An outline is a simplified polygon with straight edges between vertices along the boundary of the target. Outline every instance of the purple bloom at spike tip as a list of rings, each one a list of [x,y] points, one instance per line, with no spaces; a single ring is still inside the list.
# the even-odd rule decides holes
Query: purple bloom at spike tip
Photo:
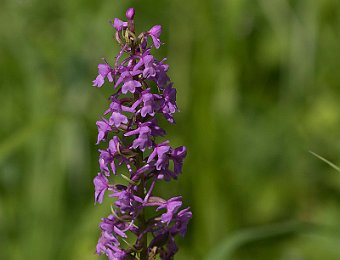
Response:
[[[134,8],[128,8],[128,10],[126,12],[126,16],[128,20],[133,20],[134,18],[135,12]]]
[[[99,151],[99,165],[100,171],[93,181],[95,192],[95,203],[102,203],[106,192],[110,195],[106,196],[112,199],[111,207],[112,214],[102,220],[100,224],[101,234],[96,247],[96,253],[106,255],[109,260],[138,259],[172,259],[178,250],[175,239],[176,235],[184,236],[187,230],[188,222],[193,217],[189,208],[181,209],[183,203],[181,196],[165,199],[155,195],[156,187],[160,181],[168,181],[177,179],[182,170],[187,151],[184,146],[172,148],[169,141],[161,142],[159,138],[166,135],[165,131],[160,127],[156,118],[163,115],[169,123],[174,123],[173,114],[178,111],[176,100],[176,90],[173,86],[167,73],[169,69],[165,59],[157,60],[152,54],[152,49],[161,47],[161,25],[155,25],[149,30],[138,35],[135,31],[134,19],[135,11],[132,7],[126,11],[127,22],[115,18],[112,24],[115,30],[115,37],[121,49],[112,63],[112,67],[107,63],[98,65],[98,75],[93,82],[93,86],[99,87],[103,86],[106,80],[113,83],[111,87],[114,92],[109,98],[109,107],[96,123],[98,130],[97,143],[104,146]],[[147,207],[152,214],[147,217],[144,212]],[[117,168],[125,166],[127,171],[121,171]]]

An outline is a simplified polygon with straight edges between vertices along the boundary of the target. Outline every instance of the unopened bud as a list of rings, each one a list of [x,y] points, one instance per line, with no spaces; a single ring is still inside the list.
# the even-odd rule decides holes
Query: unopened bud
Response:
[[[133,20],[134,18],[135,12],[134,8],[129,8],[126,12],[126,16],[128,20]]]

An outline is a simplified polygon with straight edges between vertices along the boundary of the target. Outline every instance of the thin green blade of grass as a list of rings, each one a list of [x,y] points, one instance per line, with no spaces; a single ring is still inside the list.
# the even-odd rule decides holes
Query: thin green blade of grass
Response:
[[[339,167],[333,163],[321,156],[312,151],[309,151],[310,153],[319,159],[326,163],[334,169],[340,172],[340,167]]]
[[[248,244],[267,239],[271,239],[277,237],[281,237],[287,235],[298,234],[309,231],[317,227],[311,224],[294,221],[288,221],[288,222],[266,225],[259,227],[251,228],[239,231],[232,235],[227,237],[219,244],[215,247],[205,256],[205,260],[211,259],[218,260],[228,260],[232,259],[237,250]]]

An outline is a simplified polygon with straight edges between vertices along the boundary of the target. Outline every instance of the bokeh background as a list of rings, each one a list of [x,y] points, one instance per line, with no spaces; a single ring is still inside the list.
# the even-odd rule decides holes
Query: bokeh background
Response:
[[[97,65],[102,57],[112,59],[119,49],[112,39],[113,31],[108,21],[116,17],[124,18],[125,9],[133,5],[136,9],[137,29],[146,30],[156,23],[163,26],[162,40],[166,43],[155,55],[160,58],[167,56],[171,66],[170,74],[178,90],[178,102],[181,112],[176,117],[177,125],[166,127],[173,145],[187,145],[188,153],[183,174],[179,181],[163,185],[158,191],[165,196],[182,194],[186,204],[191,206],[194,214],[186,239],[179,239],[180,249],[177,259],[340,259],[340,173],[310,153],[311,150],[340,166],[340,2],[336,0],[311,1],[307,0],[138,0],[121,1],[67,0],[52,1],[36,0],[0,0],[0,74],[0,259],[101,259],[94,254],[100,218],[109,214],[109,202],[94,206],[92,180],[98,171],[95,122],[107,105],[107,98],[112,90],[107,87],[99,90],[91,87],[91,81],[96,77]]]

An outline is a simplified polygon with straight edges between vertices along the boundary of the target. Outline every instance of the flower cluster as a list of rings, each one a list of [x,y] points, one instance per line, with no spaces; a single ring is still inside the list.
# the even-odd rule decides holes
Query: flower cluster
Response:
[[[185,236],[188,222],[192,216],[190,208],[181,209],[182,203],[181,196],[167,199],[154,195],[154,188],[157,182],[164,180],[169,181],[177,178],[182,171],[182,164],[187,152],[184,146],[172,148],[167,140],[158,142],[159,137],[164,137],[166,133],[158,124],[157,117],[162,116],[170,123],[174,123],[173,114],[177,111],[176,98],[176,90],[173,86],[167,74],[169,67],[164,60],[158,61],[151,53],[152,48],[158,49],[161,45],[160,37],[161,31],[161,25],[154,25],[151,29],[136,36],[134,21],[135,12],[133,8],[129,8],[126,13],[127,21],[122,21],[117,18],[112,22],[115,32],[115,37],[121,48],[112,66],[106,61],[98,66],[98,75],[93,82],[93,86],[102,87],[106,81],[116,90],[109,98],[110,104],[101,119],[97,121],[98,133],[97,144],[108,143],[108,148],[99,150],[99,161],[100,171],[94,179],[95,191],[95,202],[102,203],[105,193],[114,200],[111,210],[111,215],[103,219],[100,225],[101,233],[96,249],[98,254],[104,254],[110,259],[156,259],[157,255],[162,259],[172,259],[178,249],[174,237],[178,234]],[[118,174],[117,169],[118,165],[125,168],[126,174]],[[122,179],[121,184],[117,183],[118,178]]]

